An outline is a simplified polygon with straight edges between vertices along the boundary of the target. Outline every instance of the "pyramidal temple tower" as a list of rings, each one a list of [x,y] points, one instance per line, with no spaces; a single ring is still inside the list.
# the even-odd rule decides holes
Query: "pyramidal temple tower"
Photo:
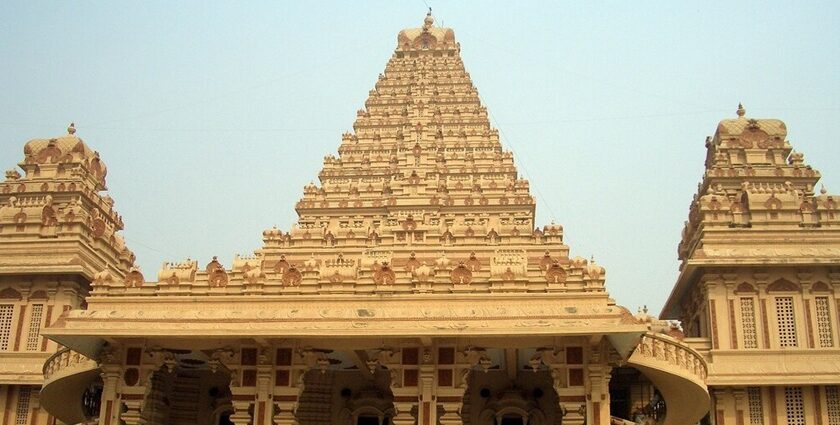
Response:
[[[307,184],[303,197],[295,206],[300,219],[288,234],[276,228],[265,232],[265,247],[259,254],[260,263],[296,286],[308,278],[316,278],[320,286],[302,285],[300,291],[370,292],[383,283],[396,292],[526,292],[530,290],[595,293],[604,298],[604,269],[581,258],[568,259],[569,248],[562,243],[562,227],[554,224],[535,229],[535,204],[527,181],[519,177],[511,154],[501,148],[498,131],[490,126],[487,113],[459,55],[460,48],[451,29],[434,27],[432,17],[427,15],[423,27],[400,31],[396,50],[356,118],[353,131],[343,134],[337,156],[326,156],[319,176],[321,185]]]
[[[309,183],[295,206],[300,220],[289,229],[266,229],[263,246],[250,256],[236,256],[228,266],[215,257],[203,266],[193,260],[164,264],[152,282],[118,258],[110,258],[79,279],[91,290],[85,305],[73,306],[42,332],[61,348],[46,360],[37,404],[63,423],[136,424],[369,425],[498,425],[607,424],[643,411],[666,425],[696,423],[709,409],[706,359],[682,341],[680,332],[642,315],[635,317],[607,296],[604,268],[581,257],[570,258],[560,225],[535,223],[535,203],[526,180],[519,178],[511,153],[504,150],[465,68],[452,29],[436,27],[430,14],[421,27],[400,31],[395,51],[335,154],[325,157],[318,184]]]

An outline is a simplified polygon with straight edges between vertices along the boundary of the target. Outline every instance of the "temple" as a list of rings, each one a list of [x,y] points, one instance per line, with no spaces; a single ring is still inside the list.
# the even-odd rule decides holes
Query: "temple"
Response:
[[[288,230],[273,228],[263,231],[263,244],[252,256],[166,263],[152,280],[134,266],[134,256],[118,233],[124,225],[105,189],[107,169],[97,153],[78,137],[72,124],[64,136],[27,142],[23,161],[0,182],[0,416],[3,424],[404,425],[820,424],[840,425],[840,212],[836,198],[814,189],[820,177],[788,143],[785,124],[778,120],[747,118],[742,107],[707,140],[706,172],[692,202],[679,250],[680,276],[659,319],[640,311],[635,315],[611,299],[605,286],[606,270],[592,260],[570,256],[561,225],[537,223],[528,181],[519,177],[512,154],[504,150],[464,66],[453,30],[436,26],[430,13],[420,27],[400,31],[395,50],[335,155],[325,156],[317,184],[308,183],[295,207],[300,219]]]

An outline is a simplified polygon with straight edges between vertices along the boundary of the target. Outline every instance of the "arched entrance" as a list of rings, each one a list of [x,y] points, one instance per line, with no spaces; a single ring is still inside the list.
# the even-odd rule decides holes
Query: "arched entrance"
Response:
[[[230,416],[234,411],[231,403],[230,376],[227,371],[210,369],[203,353],[190,352],[176,354],[177,364],[170,369],[165,366],[152,374],[149,381],[144,413],[149,425],[231,425]]]
[[[462,409],[462,420],[465,425],[558,425],[562,423],[562,415],[559,410],[559,399],[553,388],[553,381],[549,371],[545,370],[535,371],[517,371],[515,378],[511,378],[507,370],[490,370],[488,371],[472,371],[468,379],[468,386],[464,395],[464,405]]]
[[[387,369],[379,368],[373,370],[343,369],[310,370],[304,374],[303,389],[295,416],[299,425],[392,425],[395,412],[392,392],[390,388],[390,375]]]

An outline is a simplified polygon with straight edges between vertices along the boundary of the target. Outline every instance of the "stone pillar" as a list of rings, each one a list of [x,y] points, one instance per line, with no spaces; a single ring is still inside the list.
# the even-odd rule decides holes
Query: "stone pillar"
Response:
[[[249,409],[251,405],[252,401],[248,400],[233,400],[232,404],[234,408],[234,414],[230,415],[230,420],[236,425],[252,425],[252,418]]]
[[[714,402],[714,409],[711,413],[714,418],[714,425],[736,425],[734,402],[730,392],[725,388],[713,388],[711,392]]]
[[[742,387],[734,388],[732,390],[734,400],[735,414],[735,420],[736,424],[746,424],[747,418],[748,408],[748,401],[746,391],[746,389]]]
[[[122,402],[125,407],[125,411],[120,414],[120,419],[127,425],[146,425],[148,422],[141,411],[143,407],[143,398],[135,398],[137,399],[125,400]]]
[[[581,393],[584,388],[576,387],[569,387],[567,377],[567,366],[563,363],[556,362],[546,363],[550,367],[553,380],[553,387],[559,399],[559,405],[558,414],[562,416],[562,423],[565,425],[581,425],[585,423],[585,415],[586,411],[585,396]]]
[[[463,421],[460,414],[462,405],[463,405],[463,399],[459,402],[452,402],[448,401],[442,402],[438,401],[438,405],[442,407],[444,411],[442,416],[440,416],[439,421],[440,425],[462,425]]]
[[[266,425],[273,420],[274,412],[274,404],[272,398],[274,368],[271,364],[270,359],[265,349],[260,350],[260,363],[257,368],[256,389],[256,396],[254,408],[254,425]]]
[[[586,415],[587,419],[586,423],[594,425],[610,425],[610,405],[609,384],[611,368],[609,366],[600,364],[590,364],[588,367],[588,378],[587,409]],[[597,356],[593,355],[593,360],[597,360]]]
[[[275,425],[298,425],[298,423],[294,412],[298,401],[284,401],[275,402],[276,408],[274,411],[273,421]]]
[[[413,407],[417,406],[417,401],[416,397],[404,396],[395,396],[394,407],[395,411],[395,415],[392,419],[394,425],[415,425],[415,418],[410,414]]]
[[[419,387],[420,397],[420,405],[418,411],[418,425],[433,425],[437,424],[437,407],[435,397],[434,385],[436,372],[434,365],[425,364],[420,367]]]
[[[103,388],[99,418],[99,425],[115,425],[119,424],[119,419],[120,407],[118,399],[119,383],[121,375],[121,368],[119,365],[110,363],[101,365],[102,372],[101,375],[103,382]]]

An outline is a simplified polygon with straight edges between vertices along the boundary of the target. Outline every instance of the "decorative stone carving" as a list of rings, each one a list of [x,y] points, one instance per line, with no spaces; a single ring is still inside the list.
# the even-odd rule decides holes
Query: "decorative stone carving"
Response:
[[[124,282],[125,286],[130,288],[133,287],[138,287],[138,288],[142,286],[145,280],[140,270],[136,267],[132,267],[129,272],[125,277]]]
[[[462,262],[451,271],[450,275],[452,283],[458,285],[467,285],[471,283],[472,279],[472,273],[466,265]]]

